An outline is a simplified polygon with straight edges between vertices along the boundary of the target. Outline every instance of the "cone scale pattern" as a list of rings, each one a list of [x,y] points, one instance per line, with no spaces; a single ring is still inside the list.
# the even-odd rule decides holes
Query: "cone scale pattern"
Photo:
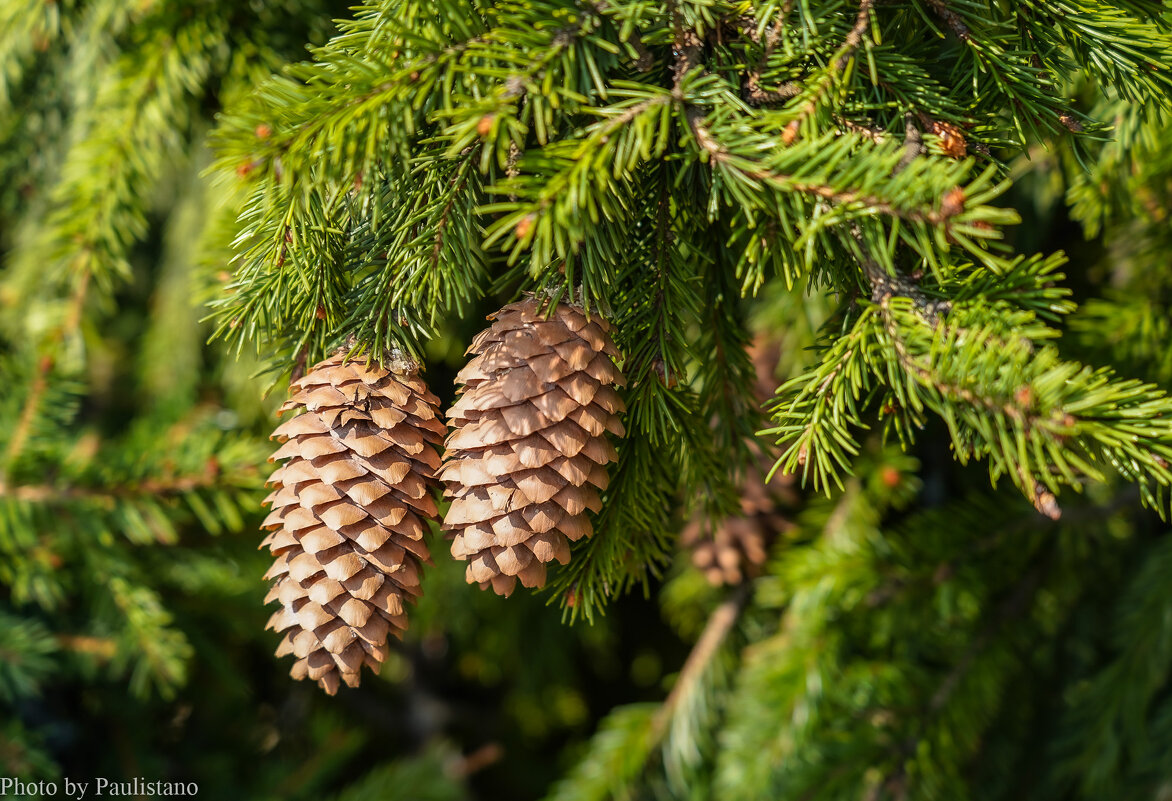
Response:
[[[617,455],[606,434],[624,435],[619,415],[625,408],[613,386],[624,382],[613,360],[619,355],[608,335],[609,325],[597,315],[588,321],[581,308],[563,303],[550,313],[531,297],[491,314],[492,325],[475,338],[468,352],[476,354],[456,378],[463,392],[448,414],[452,430],[440,474],[451,502],[443,528],[453,533],[452,556],[467,561],[466,580],[507,596],[519,580],[526,587],[543,586],[549,561],[568,562],[571,543],[593,533],[587,513],[601,509],[600,491],[607,487],[607,466]]]
[[[412,369],[400,373],[344,360],[342,352],[320,363],[294,384],[294,394],[281,408],[282,413],[303,406],[305,411],[279,426],[272,436],[285,442],[270,460],[287,460],[268,480],[276,487],[266,500],[273,509],[262,525],[271,532],[264,541],[276,560],[264,577],[274,581],[265,602],[279,601],[281,606],[266,626],[284,634],[276,655],[294,654],[292,677],[313,679],[331,696],[342,683],[357,687],[363,664],[377,672],[388,653],[388,635],[400,636],[406,625],[406,604],[420,594],[421,563],[431,561],[424,539],[426,520],[438,517],[432,490],[445,428],[438,414],[438,401]]]

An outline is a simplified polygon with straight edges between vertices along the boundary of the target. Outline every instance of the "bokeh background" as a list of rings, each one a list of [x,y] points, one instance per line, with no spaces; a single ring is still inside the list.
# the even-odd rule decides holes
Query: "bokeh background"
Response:
[[[131,778],[198,782],[202,797],[222,799],[536,799],[576,764],[603,720],[614,708],[654,709],[668,697],[709,615],[727,591],[710,585],[688,552],[590,622],[565,623],[559,600],[522,591],[506,600],[468,585],[439,541],[410,630],[379,676],[329,699],[313,684],[290,680],[262,605],[267,553],[258,550],[269,441],[290,365],[277,354],[228,351],[213,335],[205,307],[229,281],[236,189],[209,169],[207,136],[217,114],[266,76],[327,39],[346,4],[311,0],[225,2],[1,0],[0,10],[0,675],[0,774],[25,778]],[[1161,548],[1163,525],[1123,486],[1096,487],[1067,507],[1062,525],[1044,519],[1011,492],[990,491],[986,472],[955,466],[943,437],[927,435],[910,455],[871,439],[848,489],[827,501],[785,488],[765,583],[737,638],[759,642],[789,601],[788,587],[817,583],[817,567],[843,568],[818,548],[824,531],[891,532],[884,592],[896,593],[918,564],[927,589],[906,604],[940,604],[942,632],[956,626],[960,641],[926,657],[928,674],[946,677],[972,642],[1001,636],[980,614],[982,592],[949,581],[968,557],[1017,577],[1048,544],[1061,540],[1059,579],[1040,605],[988,605],[1006,617],[1035,615],[1043,630],[1077,629],[1091,647],[1071,654],[1060,643],[1027,658],[1009,643],[1025,696],[1050,683],[1071,688],[1112,660],[1114,590]],[[1001,200],[1024,214],[1012,236],[1018,252],[1068,250],[1068,283],[1084,307],[1070,322],[1063,348],[1076,355],[1168,386],[1172,365],[1167,346],[1169,142],[1159,122],[1140,151],[1103,147],[1083,166],[1072,148],[1039,146],[1011,166],[1016,187]],[[746,305],[749,319],[774,348],[762,374],[778,381],[795,372],[834,299],[803,296],[771,284]],[[428,344],[427,378],[446,406],[466,343],[504,296],[488,298]],[[886,595],[846,594],[842,621],[825,620],[826,631],[856,632],[874,623],[899,639],[901,606],[879,618]],[[1015,533],[1013,543],[994,537],[966,557],[933,539],[968,514]],[[998,711],[1015,744],[1056,735],[1064,715],[1057,697],[1030,725]],[[1029,749],[1002,755],[993,748],[986,759],[1026,765]],[[1168,697],[1167,673],[1147,677],[1156,699]],[[1071,87],[1090,103],[1102,102],[1093,86]],[[1119,125],[1144,125],[1120,108]],[[1155,754],[1146,777],[1168,768]]]

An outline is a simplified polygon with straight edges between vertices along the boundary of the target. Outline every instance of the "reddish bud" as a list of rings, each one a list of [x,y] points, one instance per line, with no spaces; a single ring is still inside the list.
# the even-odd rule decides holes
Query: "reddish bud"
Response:
[[[793,120],[783,130],[781,137],[783,144],[787,146],[792,144],[798,137],[800,126],[799,120]]]
[[[652,366],[661,383],[669,389],[677,387],[678,382],[676,374],[668,370],[666,364],[662,358],[657,357],[652,361]]]
[[[966,201],[964,190],[960,187],[955,187],[944,195],[941,206],[941,215],[947,218],[955,216],[964,211]]]
[[[1044,490],[1037,495],[1034,501],[1034,506],[1039,512],[1052,520],[1057,520],[1061,518],[1061,510],[1057,503],[1056,498],[1051,492]]]
[[[932,120],[928,127],[928,131],[938,137],[941,148],[945,155],[955,159],[964,158],[967,154],[967,141],[960,127],[952,123],[936,120]]]
[[[1075,133],[1079,133],[1083,131],[1084,127],[1081,122],[1070,113],[1062,113],[1059,118],[1060,122],[1069,130]]]

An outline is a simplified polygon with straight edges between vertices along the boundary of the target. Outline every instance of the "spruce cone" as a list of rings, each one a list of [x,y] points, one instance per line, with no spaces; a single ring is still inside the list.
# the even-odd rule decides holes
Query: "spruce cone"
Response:
[[[746,475],[741,486],[741,516],[722,519],[710,533],[705,520],[698,516],[690,520],[681,532],[680,545],[691,550],[693,563],[713,585],[735,585],[756,575],[766,560],[768,547],[779,533],[791,527],[792,523],[780,511],[780,499],[792,490],[793,478],[791,474],[776,473],[767,485],[763,480],[773,463],[754,443],[752,447],[757,453],[757,463]]]
[[[691,550],[692,562],[713,585],[735,585],[755,576],[766,561],[768,549],[778,534],[792,527],[792,523],[780,510],[793,500],[794,476],[778,471],[766,485],[765,480],[774,463],[773,450],[754,441],[749,444],[755,460],[741,481],[741,515],[720,520],[710,532],[706,520],[699,516],[693,517],[681,532],[680,545]],[[759,405],[772,395],[776,384],[773,376],[780,355],[778,343],[759,335],[748,350],[756,369],[757,379],[754,394]]]
[[[281,408],[282,412],[302,406],[307,410],[279,426],[272,435],[285,443],[269,460],[288,459],[268,480],[277,487],[266,499],[273,509],[262,525],[272,532],[264,539],[276,561],[264,577],[274,581],[265,603],[278,599],[283,607],[272,615],[267,626],[284,634],[276,655],[295,654],[292,677],[313,679],[332,696],[342,682],[357,687],[363,663],[377,673],[388,652],[388,634],[399,636],[406,627],[405,603],[420,595],[421,561],[431,562],[424,539],[425,519],[436,519],[438,510],[431,492],[440,458],[436,449],[446,429],[438,416],[438,400],[413,373],[414,363],[396,362],[409,368],[402,373],[346,361],[341,351],[295,382],[296,393]]]
[[[563,303],[548,318],[532,297],[507,306],[489,318],[494,323],[475,338],[468,352],[477,354],[458,375],[462,395],[449,412],[451,431],[440,476],[452,501],[443,528],[455,532],[451,548],[453,557],[468,560],[466,579],[505,596],[513,591],[518,577],[526,588],[544,585],[547,563],[555,559],[565,565],[570,555],[569,543],[593,533],[586,512],[601,509],[600,493],[608,484],[606,465],[617,457],[606,431],[621,437],[625,432],[618,415],[625,407],[612,385],[624,381],[612,359],[619,355],[607,333],[609,325],[599,317],[588,321],[581,308]]]

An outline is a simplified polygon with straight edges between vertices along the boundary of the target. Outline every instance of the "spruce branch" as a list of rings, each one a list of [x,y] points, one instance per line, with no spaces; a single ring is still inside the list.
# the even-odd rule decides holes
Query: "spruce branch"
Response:
[[[634,788],[652,783],[652,773],[661,763],[672,787],[686,788],[685,766],[699,733],[694,730],[696,707],[703,706],[702,696],[713,679],[720,656],[724,652],[751,594],[750,584],[735,589],[712,610],[699,636],[693,645],[666,699],[660,704],[627,705],[612,711],[593,738],[588,751],[556,786],[546,801],[607,801],[625,797]]]
[[[687,696],[694,691],[704,672],[708,670],[713,658],[730,635],[750,598],[752,584],[745,583],[738,586],[712,611],[700,634],[688,655],[668,695],[654,716],[653,729],[661,737],[667,732],[667,725]]]
[[[29,66],[35,61],[38,52],[42,53],[49,49],[62,35],[62,18],[53,7],[38,0],[18,0],[18,2],[7,3],[0,10],[0,64],[6,65],[0,72],[0,108],[5,114],[10,113],[14,93]]]
[[[1027,570],[993,610],[989,620],[966,650],[960,656],[944,676],[930,696],[927,707],[930,715],[939,714],[948,704],[965,678],[973,669],[981,654],[987,650],[1004,627],[1022,618],[1033,605],[1056,556],[1055,551],[1046,551],[1036,565]]]
[[[1001,94],[1018,111],[1013,120],[1019,140],[1024,146],[1028,132],[1040,139],[1044,133],[1069,133],[1081,128],[1068,105],[1059,95],[1056,78],[1026,51],[1008,49],[1008,26],[999,18],[959,12],[946,0],[924,0],[935,14],[956,35],[981,71],[987,73],[993,80],[987,92]],[[975,36],[973,25],[981,21],[991,29]]]
[[[225,20],[216,12],[206,11],[186,17],[164,7],[145,29],[151,32],[138,48],[125,53],[102,74],[93,106],[74,118],[71,145],[62,167],[62,179],[54,188],[49,222],[41,229],[42,239],[17,256],[20,260],[45,261],[70,273],[91,272],[97,290],[107,293],[131,276],[127,251],[146,234],[145,200],[164,175],[166,165],[175,158],[190,119],[192,102],[199,97],[213,69],[214,52],[227,35]],[[119,121],[120,126],[109,126],[105,114]]]
[[[1069,51],[1083,69],[1096,78],[1118,88],[1120,96],[1138,105],[1172,108],[1172,36],[1154,20],[1137,19],[1134,13],[1082,0],[1071,3],[1058,3],[1051,0],[1025,0],[1015,7],[1018,20],[1029,36],[1040,41],[1053,41],[1060,46],[1042,54],[1056,70],[1062,67],[1061,60],[1050,55]],[[1082,126],[1072,115],[1064,124],[1076,133]]]
[[[763,105],[780,104],[800,94],[802,88],[795,82],[789,81],[772,90],[763,89],[760,85],[762,74],[767,68],[774,51],[781,40],[786,18],[792,9],[792,3],[787,2],[775,15],[774,22],[765,29],[764,36],[759,35],[756,21],[751,17],[741,21],[741,28],[744,37],[755,44],[762,45],[761,54],[754,68],[746,72],[743,84],[745,98],[748,103],[759,106]]]
[[[28,440],[48,388],[55,361],[52,355],[44,355],[39,360],[16,423],[10,435],[4,458],[4,469],[0,477],[0,493],[4,492],[8,482],[12,480],[14,469]],[[53,331],[47,343],[50,349],[55,348],[74,336],[79,329],[82,321],[89,282],[89,272],[81,272],[78,277],[69,301],[64,319]]]
[[[719,683],[721,657],[727,654],[736,628],[751,598],[751,585],[746,583],[737,587],[713,609],[685,661],[670,692],[652,719],[652,735],[662,747],[664,764],[669,783],[680,789],[690,786],[688,771],[705,758],[696,747],[706,739],[706,733],[700,727],[713,728],[723,710],[710,708],[715,701],[705,696],[712,694],[712,685]]]
[[[848,187],[802,179],[799,175],[773,171],[753,160],[738,156],[719,142],[706,126],[704,113],[700,108],[692,107],[685,112],[688,124],[697,145],[706,153],[713,164],[718,165],[745,182],[763,184],[780,191],[804,194],[841,206],[854,207],[916,223],[925,223],[935,226],[946,226],[952,219],[966,212],[965,203],[942,204],[937,208],[903,207],[879,196],[869,195]]]
[[[1115,379],[1110,372],[1060,360],[1053,346],[1035,344],[1053,334],[1036,323],[1032,312],[1014,312],[969,288],[967,295],[954,297],[948,307],[928,303],[914,289],[903,295],[874,264],[866,271],[877,290],[873,303],[858,316],[851,336],[838,339],[821,368],[783,387],[775,418],[784,425],[772,430],[787,447],[777,465],[787,469],[803,466],[813,456],[815,487],[833,476],[832,463],[845,467],[846,455],[856,447],[846,429],[863,424],[858,411],[841,400],[821,400],[835,390],[858,399],[884,386],[889,423],[905,442],[913,440],[926,408],[941,416],[949,427],[955,453],[962,460],[987,457],[992,480],[1005,474],[1042,512],[1054,517],[1059,513],[1055,500],[1060,482],[1078,488],[1084,479],[1103,480],[1108,465],[1139,485],[1145,501],[1162,509],[1158,489],[1169,484],[1168,460],[1172,432],[1167,423],[1167,396],[1151,385]],[[1051,273],[1057,262],[1022,264],[1015,269],[1024,280],[1036,280]],[[861,354],[851,373],[852,384],[842,384],[840,360],[847,364],[847,346],[850,342]],[[990,313],[995,307],[1000,321],[991,324]],[[808,416],[823,407],[834,413]]]
[[[117,503],[127,500],[181,495],[220,486],[221,477],[212,463],[202,474],[149,479],[138,482],[100,488],[80,486],[60,486],[44,484],[23,484],[12,487],[0,487],[0,499],[9,498],[21,502],[57,506],[78,501],[94,501],[110,509]]]
[[[1067,787],[1077,783],[1088,794],[1111,792],[1134,762],[1140,762],[1148,749],[1147,732],[1155,698],[1165,686],[1172,661],[1172,617],[1168,614],[1172,606],[1166,574],[1172,562],[1172,540],[1165,537],[1143,546],[1144,556],[1126,578],[1123,592],[1116,603],[1110,621],[1110,658],[1098,666],[1090,677],[1080,677],[1064,710],[1059,739],[1054,750],[1058,755],[1047,781],[1053,786]]]
[[[933,727],[946,724],[941,719],[947,715],[950,705],[982,661],[989,659],[988,651],[995,646],[1006,629],[1020,623],[1034,605],[1055,559],[1054,551],[1046,551],[1016,581],[995,606],[969,646],[954,660],[949,670],[941,676],[930,695],[925,696],[922,714],[908,717],[909,737],[893,742],[881,761],[891,766],[887,772],[868,778],[870,786],[869,797],[878,799],[887,794],[894,798],[906,797],[909,790],[908,764],[915,764],[920,756],[921,743],[929,738]]]

